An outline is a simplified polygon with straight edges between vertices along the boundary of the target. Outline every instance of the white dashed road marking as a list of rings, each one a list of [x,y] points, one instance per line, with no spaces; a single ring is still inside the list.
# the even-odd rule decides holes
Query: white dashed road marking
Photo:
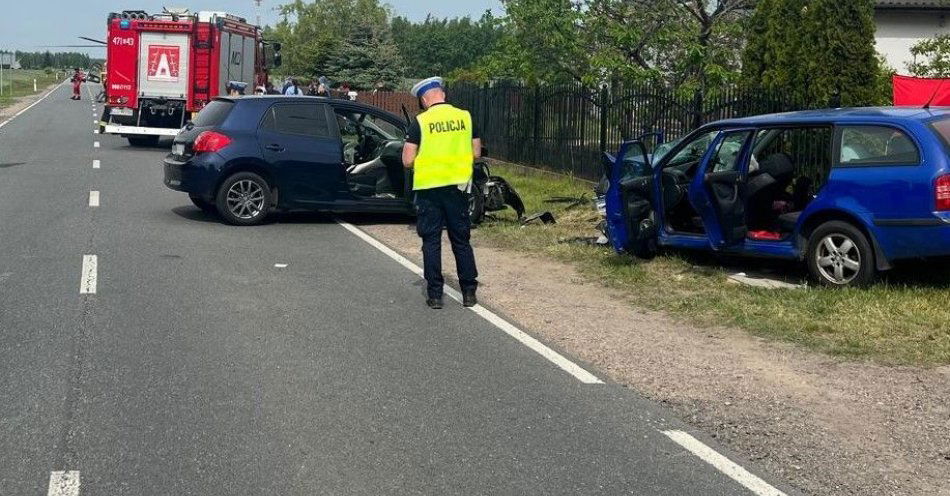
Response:
[[[99,141],[95,141],[93,146],[95,147],[93,148],[98,148],[100,147],[100,143]]]
[[[80,294],[96,294],[97,290],[97,255],[84,255],[83,257],[81,279]]]
[[[288,266],[288,264],[285,264],[279,263],[274,265],[275,268],[287,268]]]
[[[89,206],[92,207],[99,207],[100,197],[100,195],[99,191],[90,191],[89,196]]]
[[[47,496],[78,496],[80,492],[80,471],[52,471],[50,477]]]
[[[101,165],[101,164],[100,160],[96,159],[98,160],[93,160],[93,161],[92,165],[93,169],[99,169]]]
[[[786,496],[786,494],[774,487],[695,438],[684,431],[671,430],[662,432],[672,440],[721,472],[759,496]]]
[[[476,305],[470,309],[513,338],[570,374],[583,383],[588,384],[604,384],[601,380],[575,363],[553,350],[502,318],[480,305]],[[340,225],[418,276],[423,277],[423,270],[412,262],[353,225],[337,220]],[[446,287],[445,292],[448,296],[457,301],[462,301],[462,295],[452,287]]]

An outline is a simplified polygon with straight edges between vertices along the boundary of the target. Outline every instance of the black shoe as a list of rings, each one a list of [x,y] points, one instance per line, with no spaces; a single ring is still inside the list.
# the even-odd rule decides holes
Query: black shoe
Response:
[[[429,298],[426,303],[429,308],[434,309],[442,309],[444,305],[442,298]]]
[[[478,304],[475,290],[470,291],[465,291],[463,294],[463,307],[472,307]]]

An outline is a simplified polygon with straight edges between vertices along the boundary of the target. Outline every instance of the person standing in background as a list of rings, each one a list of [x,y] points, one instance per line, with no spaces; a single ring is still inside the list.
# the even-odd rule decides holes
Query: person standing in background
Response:
[[[73,100],[81,100],[81,86],[85,79],[84,76],[79,68],[76,68],[71,80],[73,87],[73,94],[71,98]]]

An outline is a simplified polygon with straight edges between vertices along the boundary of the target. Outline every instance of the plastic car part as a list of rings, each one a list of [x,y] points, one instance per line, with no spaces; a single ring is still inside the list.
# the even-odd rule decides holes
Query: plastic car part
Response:
[[[526,225],[536,221],[540,221],[545,224],[555,224],[556,222],[554,215],[550,212],[545,211],[545,212],[538,213],[527,217],[522,221],[522,225]]]
[[[498,176],[490,176],[484,187],[485,201],[485,211],[497,211],[502,210],[509,206],[515,211],[519,219],[524,218],[525,208],[522,200],[514,188],[502,178]]]

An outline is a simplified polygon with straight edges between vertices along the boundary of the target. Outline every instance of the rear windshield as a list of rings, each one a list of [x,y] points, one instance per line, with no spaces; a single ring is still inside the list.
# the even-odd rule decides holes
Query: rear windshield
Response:
[[[945,146],[950,147],[950,118],[934,121],[931,123],[931,127],[935,132],[942,140]]]
[[[219,126],[224,122],[234,105],[232,101],[215,100],[202,109],[194,119],[193,122],[196,127],[206,127]]]

